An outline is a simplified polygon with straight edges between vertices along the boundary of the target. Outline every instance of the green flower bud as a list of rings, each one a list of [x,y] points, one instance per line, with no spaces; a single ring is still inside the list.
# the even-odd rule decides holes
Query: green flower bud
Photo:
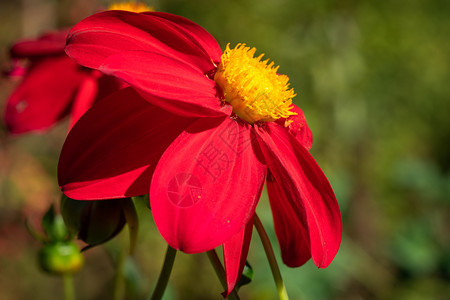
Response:
[[[105,200],[95,200],[90,201],[82,200],[76,200],[63,196],[61,200],[61,213],[66,224],[69,229],[79,236],[77,237],[92,246],[104,243],[115,236],[121,231],[125,224],[126,220],[123,208],[125,202],[132,201],[130,198]]]
[[[53,243],[47,244],[39,251],[39,262],[43,270],[55,274],[60,274],[75,273],[82,267],[84,260],[83,256],[80,252],[76,244],[72,242],[57,242]]]

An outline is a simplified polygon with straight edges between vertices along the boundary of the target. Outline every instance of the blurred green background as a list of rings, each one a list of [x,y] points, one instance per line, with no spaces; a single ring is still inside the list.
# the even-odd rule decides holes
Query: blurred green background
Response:
[[[215,36],[223,48],[228,43],[246,42],[281,66],[279,71],[288,75],[297,94],[296,104],[303,109],[315,138],[311,152],[328,177],[336,193],[343,214],[344,234],[341,248],[333,263],[326,269],[318,269],[310,262],[297,270],[280,265],[290,299],[450,299],[450,154],[450,2],[446,0],[343,1],[267,0],[216,1],[210,0],[186,1],[146,1],[157,10],[179,14],[200,24]],[[62,280],[39,271],[35,258],[40,245],[30,237],[23,226],[25,218],[36,224],[49,205],[58,201],[60,194],[56,179],[57,160],[68,125],[63,123],[45,134],[9,137],[3,126],[0,131],[0,299],[62,299]],[[71,25],[110,3],[106,1],[76,0],[23,0],[19,1],[0,1],[0,66],[4,71],[9,67],[8,48],[16,39],[37,36],[45,30]],[[178,254],[166,299],[220,299],[221,287],[205,255]],[[165,243],[156,230],[149,211],[139,203],[142,224],[134,264],[127,264],[126,271],[130,278],[139,275],[128,287],[135,289],[136,299],[144,299],[155,283],[164,257]],[[114,274],[113,256],[124,235],[104,246],[85,252],[86,266],[75,276],[78,299],[110,299]],[[248,257],[256,273],[253,282],[240,290],[241,299],[277,299],[275,288],[259,239],[255,234]],[[275,252],[279,256],[267,198],[264,194],[257,211],[273,241]],[[17,82],[0,78],[0,102],[3,106]]]

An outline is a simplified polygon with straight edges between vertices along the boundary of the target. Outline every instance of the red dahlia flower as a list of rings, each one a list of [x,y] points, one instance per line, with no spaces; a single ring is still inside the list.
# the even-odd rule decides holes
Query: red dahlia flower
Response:
[[[165,13],[148,13],[140,14],[110,11],[94,15],[77,24],[69,33],[66,52],[80,64],[120,78],[132,86],[112,95],[97,104],[82,117],[69,134],[62,150],[59,165],[59,183],[65,194],[73,199],[102,199],[150,194],[151,207],[157,227],[170,246],[188,253],[202,252],[223,245],[229,292],[233,288],[245,261],[249,245],[254,214],[265,179],[283,260],[288,266],[295,267],[303,264],[312,257],[317,267],[326,268],[337,253],[340,244],[342,227],[340,212],[334,193],[324,174],[308,151],[312,143],[312,136],[301,110],[290,102],[295,93],[288,86],[288,76],[278,75],[272,63],[253,57],[254,49],[240,45],[223,53],[214,38],[201,27],[181,17]]]
[[[11,133],[18,134],[33,131],[42,131],[52,126],[69,113],[71,117],[71,126],[75,123],[82,114],[97,100],[103,98],[120,87],[119,82],[116,78],[104,75],[99,72],[82,67],[66,55],[64,51],[68,29],[47,33],[35,40],[24,40],[12,45],[11,54],[14,66],[9,75],[23,77],[21,82],[9,97],[5,111],[4,119],[7,127]],[[19,63],[23,60],[28,60],[28,66],[24,68]]]

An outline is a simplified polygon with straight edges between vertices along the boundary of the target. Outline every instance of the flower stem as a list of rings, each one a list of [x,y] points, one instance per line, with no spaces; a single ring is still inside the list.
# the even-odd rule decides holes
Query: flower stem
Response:
[[[219,258],[215,250],[214,249],[206,252],[209,259],[222,285],[225,290],[227,289],[226,276],[225,271]],[[234,300],[238,300],[240,299],[235,289],[233,289],[233,290],[228,297],[229,299]]]
[[[273,276],[277,290],[278,294],[280,300],[288,300],[289,298],[283,281],[281,275],[270,241],[268,236],[259,218],[255,212],[254,225],[259,235],[265,251]]]
[[[67,300],[75,300],[75,292],[73,278],[73,274],[69,273],[65,273],[61,276],[63,276],[64,292],[64,299]]]
[[[113,300],[117,300],[122,299],[125,293],[124,278],[124,274],[123,272],[125,260],[126,259],[125,248],[126,247],[124,235],[122,235],[124,234],[120,235],[120,241],[119,250],[117,254],[116,268],[115,272],[114,281],[113,296]]]
[[[164,293],[168,283],[172,269],[174,263],[177,250],[176,250],[168,245],[164,262],[164,264],[159,277],[154,291],[150,299],[155,300],[162,299]]]

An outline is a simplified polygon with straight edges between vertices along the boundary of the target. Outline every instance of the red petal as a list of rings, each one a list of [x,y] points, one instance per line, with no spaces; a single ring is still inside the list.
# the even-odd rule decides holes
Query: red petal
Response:
[[[306,119],[303,112],[300,108],[293,104],[291,110],[292,111],[298,114],[291,116],[287,119],[279,119],[278,124],[283,125],[287,122],[289,124],[287,128],[289,132],[297,138],[301,145],[302,145],[308,150],[310,150],[312,146],[313,140],[312,132],[311,131],[307,124]]]
[[[66,52],[81,64],[91,68],[98,68],[107,57],[125,51],[149,51],[180,59],[197,67],[206,73],[215,68],[214,64],[208,54],[192,35],[188,35],[189,31],[183,30],[175,23],[164,18],[164,14],[142,14],[123,11],[105,11],[86,18],[75,26],[69,33]]]
[[[98,90],[97,97],[96,96],[95,102],[99,101],[105,98],[114,92],[115,92],[121,89],[128,87],[129,85],[123,81],[113,76],[107,76],[98,71],[92,70],[92,72],[97,79]]]
[[[166,148],[193,120],[179,117],[152,105],[145,101],[131,88],[126,88],[115,93],[94,105],[75,125],[68,135],[62,150],[58,168],[59,184],[67,196],[74,199],[83,200],[117,198],[147,194],[149,189],[152,174],[158,160]]]
[[[206,118],[200,119],[181,134],[166,151],[160,160],[155,171],[150,190],[150,201],[155,222],[161,234],[171,246],[187,253],[197,253],[210,250],[222,244],[243,228],[253,214],[256,205],[259,199],[259,193],[265,177],[266,167],[258,160],[253,149],[254,143],[254,134],[249,124],[227,118]]]
[[[222,50],[219,45],[213,36],[203,28],[195,23],[185,18],[175,15],[167,13],[161,12],[151,12],[143,14],[151,14],[155,16],[161,17],[175,23],[174,25],[181,31],[185,32],[188,37],[194,39],[206,52],[213,61],[218,65],[221,61]]]
[[[248,254],[251,239],[253,226],[253,216],[245,227],[239,232],[233,236],[227,241],[223,245],[223,251],[224,261],[226,276],[227,286],[227,290],[222,293],[225,298],[229,295],[242,275],[243,270],[245,266],[246,261]]]
[[[71,104],[76,90],[80,83],[85,79],[88,74],[80,69],[79,65],[65,55],[61,55],[38,60],[32,65],[27,74],[23,80],[9,98],[5,113],[5,122],[10,131],[17,134],[35,130],[42,130],[50,127],[66,115]]]
[[[231,107],[229,106],[222,108],[220,100],[216,95],[216,85],[214,81],[209,79],[197,68],[176,59],[155,53],[140,51],[131,51],[111,56],[105,60],[104,64],[98,68],[100,71],[120,78],[143,91],[142,95],[154,104],[170,111],[181,115],[190,117],[205,116],[222,116],[231,114]]]
[[[78,91],[75,97],[71,111],[70,128],[72,128],[77,121],[93,104],[98,90],[97,82],[97,78],[92,76],[88,76],[79,86]]]
[[[27,71],[28,68],[27,68],[25,60],[17,58],[13,58],[12,60],[11,58],[11,69],[4,72],[5,75],[11,78],[22,78],[26,75]]]
[[[278,182],[269,174],[267,181],[267,188],[275,226],[275,230],[280,246],[283,262],[290,267],[297,267],[302,265],[308,261],[311,257],[311,249],[309,237],[308,226],[306,222],[306,214],[303,208],[299,205],[295,210],[290,204],[288,199],[295,199],[298,195],[296,189],[283,189],[282,183]]]
[[[70,125],[71,129],[73,126],[84,113],[96,102],[105,98],[114,92],[126,87],[126,84],[122,82],[118,79],[112,76],[107,76],[96,70],[91,70],[88,77],[81,83],[79,87],[75,98],[72,104]]]
[[[288,198],[289,204],[283,204],[286,209],[290,205],[297,218],[302,218],[305,214],[309,231],[312,257],[315,264],[319,267],[324,268],[328,266],[338,251],[341,240],[342,230],[342,222],[339,207],[332,189],[327,179],[309,152],[283,127],[275,123],[266,123],[266,130],[257,127],[258,138],[269,168],[272,174]],[[279,198],[282,200],[287,198]],[[288,215],[285,217],[293,217]]]
[[[23,58],[28,58],[36,56],[53,55],[59,55],[64,54],[64,48],[66,44],[66,38],[69,31],[68,29],[64,29],[57,31],[49,32],[43,35],[37,39],[33,39],[23,40],[16,43],[12,46],[10,51],[12,57]]]

